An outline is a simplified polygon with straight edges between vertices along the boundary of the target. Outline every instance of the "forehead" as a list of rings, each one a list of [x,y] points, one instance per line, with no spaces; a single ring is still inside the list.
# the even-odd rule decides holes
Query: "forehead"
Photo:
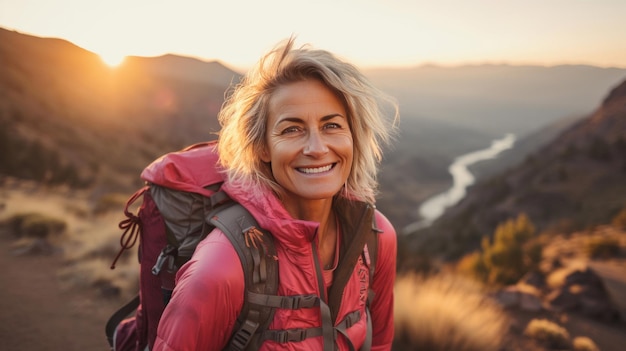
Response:
[[[269,108],[270,118],[292,113],[338,113],[346,117],[344,105],[339,97],[332,90],[319,80],[309,79],[290,83],[282,85],[276,88],[272,94],[269,101]]]

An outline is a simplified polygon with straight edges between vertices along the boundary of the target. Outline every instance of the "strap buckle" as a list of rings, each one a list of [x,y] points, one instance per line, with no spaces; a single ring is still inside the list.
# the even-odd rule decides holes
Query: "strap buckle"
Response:
[[[283,332],[278,333],[276,340],[276,341],[280,343],[295,342],[301,341],[305,339],[306,339],[306,329],[298,328],[294,329],[292,329],[281,331]]]
[[[247,346],[255,332],[259,326],[259,323],[256,323],[249,320],[245,320],[240,329],[234,333],[231,343],[232,348],[236,350],[244,350]]]
[[[286,309],[296,310],[302,308],[310,308],[316,305],[318,297],[314,295],[302,295],[300,296],[295,296],[288,298],[283,298],[281,301],[281,308]]]

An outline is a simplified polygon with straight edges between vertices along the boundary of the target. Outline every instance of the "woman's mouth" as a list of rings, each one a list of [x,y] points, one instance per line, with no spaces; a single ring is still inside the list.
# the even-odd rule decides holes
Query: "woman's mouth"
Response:
[[[297,168],[298,171],[302,173],[309,174],[316,174],[326,172],[330,170],[334,167],[335,163],[320,167],[307,167]]]

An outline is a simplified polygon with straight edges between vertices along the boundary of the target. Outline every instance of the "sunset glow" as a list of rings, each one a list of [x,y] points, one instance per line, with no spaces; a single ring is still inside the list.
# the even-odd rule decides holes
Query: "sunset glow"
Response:
[[[76,0],[0,0],[0,27],[38,36],[62,38],[90,51],[100,53],[104,61],[113,66],[120,63],[123,55],[158,56],[168,53],[211,60],[218,60],[231,67],[244,69],[279,41],[295,34],[299,43],[329,50],[361,66],[412,66],[428,63],[451,65],[489,63],[553,65],[558,64],[586,64],[604,66],[626,67],[626,22],[622,19],[626,10],[626,0],[538,0],[516,1],[486,0],[413,0],[346,0],[342,1],[322,0],[307,8],[307,16],[302,16],[301,6],[294,6],[293,0],[271,0],[261,1],[243,0],[215,3],[197,0],[185,0],[180,2],[140,0],[133,1],[111,0],[101,4]]]
[[[126,55],[115,53],[109,53],[105,54],[99,54],[100,57],[103,62],[108,66],[112,68],[116,68],[117,67],[123,63],[126,57]]]

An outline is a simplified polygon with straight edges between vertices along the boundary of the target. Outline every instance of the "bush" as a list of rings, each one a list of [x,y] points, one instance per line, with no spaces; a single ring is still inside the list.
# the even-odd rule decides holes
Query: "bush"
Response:
[[[530,241],[535,236],[535,227],[525,214],[520,214],[516,219],[507,221],[501,224],[496,228],[492,242],[485,236],[481,242],[482,252],[468,256],[461,261],[458,267],[461,271],[469,271],[474,276],[484,282],[492,284],[511,284],[517,282],[522,276],[530,271],[538,269],[542,256],[542,246],[538,243],[534,243]]]
[[[51,235],[63,233],[66,229],[67,225],[65,221],[38,213],[20,213],[22,214],[17,214],[3,221],[2,226],[7,227],[15,236],[20,237],[43,238],[49,237]]]
[[[574,338],[572,343],[573,345],[573,350],[576,351],[601,351],[598,347],[590,338],[582,336],[579,336]]]
[[[509,321],[502,307],[487,297],[477,283],[457,276],[439,275],[427,277],[412,274],[398,278],[394,289],[395,297],[394,311],[396,336],[394,340],[394,350],[419,350],[442,351],[446,350],[465,351],[495,351],[501,348],[509,326]]]
[[[550,348],[557,349],[566,349],[570,347],[570,337],[569,333],[566,329],[551,321],[544,319],[533,319],[528,324],[524,331],[524,335],[536,340]]]

